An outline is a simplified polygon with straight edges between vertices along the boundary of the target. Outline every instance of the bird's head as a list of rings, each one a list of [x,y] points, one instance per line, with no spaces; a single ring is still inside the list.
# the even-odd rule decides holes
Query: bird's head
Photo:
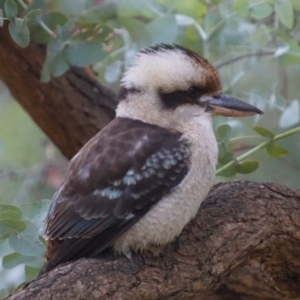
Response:
[[[222,93],[222,85],[218,74],[216,70],[208,61],[192,51],[176,45],[171,45],[161,44],[141,50],[134,61],[123,77],[119,96],[120,102],[117,111],[117,116],[124,117],[128,117],[159,125],[166,127],[172,127],[181,122],[185,122],[194,118],[205,117],[210,117],[216,115],[221,115],[233,117],[240,117],[263,113],[259,109]]]

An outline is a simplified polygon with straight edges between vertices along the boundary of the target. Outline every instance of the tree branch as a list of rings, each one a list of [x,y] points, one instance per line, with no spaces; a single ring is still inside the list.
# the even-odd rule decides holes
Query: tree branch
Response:
[[[216,63],[215,68],[219,70],[220,69],[225,66],[246,58],[252,57],[256,57],[269,56],[274,55],[275,51],[273,50],[269,51],[263,51],[252,53],[241,55],[228,60],[222,63],[217,64]]]
[[[237,181],[216,185],[201,207],[195,220],[186,227],[180,237],[179,244],[166,246],[163,250],[163,258],[152,257],[148,252],[140,256],[134,256],[133,263],[122,257],[115,258],[109,255],[98,260],[94,259],[84,259],[61,266],[39,279],[32,282],[24,289],[4,299],[8,300],[23,299],[53,299],[54,295],[56,299],[204,299],[221,285],[235,270],[251,261],[259,265],[260,271],[268,285],[280,292],[287,297],[300,297],[300,260],[299,256],[300,236],[300,203],[299,194],[285,187],[272,183],[241,182]]]

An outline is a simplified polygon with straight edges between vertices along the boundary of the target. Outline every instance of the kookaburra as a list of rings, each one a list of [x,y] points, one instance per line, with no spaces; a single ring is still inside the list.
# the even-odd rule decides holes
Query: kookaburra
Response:
[[[120,93],[120,101],[116,111],[116,118],[88,142],[83,147],[71,161],[62,185],[53,198],[46,221],[46,232],[47,244],[46,261],[42,273],[50,270],[62,263],[84,257],[96,257],[107,248],[111,248],[116,253],[128,255],[132,251],[143,251],[152,247],[167,244],[180,234],[184,226],[194,217],[213,184],[218,154],[218,149],[212,126],[213,116],[218,115],[237,117],[263,113],[259,109],[223,94],[219,76],[215,68],[205,59],[193,52],[180,46],[160,44],[140,51],[133,63],[122,79]]]

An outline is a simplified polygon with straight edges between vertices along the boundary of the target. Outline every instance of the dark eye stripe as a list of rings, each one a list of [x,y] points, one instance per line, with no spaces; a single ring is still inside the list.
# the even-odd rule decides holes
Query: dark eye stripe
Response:
[[[159,92],[160,97],[162,101],[164,108],[169,109],[175,109],[179,106],[184,104],[187,100],[187,98],[186,91],[182,91],[178,90],[170,93]]]
[[[187,90],[183,91],[181,90],[177,90],[173,92],[167,93],[162,92],[164,91],[160,91],[159,94],[162,101],[163,105],[166,109],[176,109],[178,106],[186,104],[199,104],[196,100],[207,92],[203,89],[197,88],[199,87],[192,86]]]

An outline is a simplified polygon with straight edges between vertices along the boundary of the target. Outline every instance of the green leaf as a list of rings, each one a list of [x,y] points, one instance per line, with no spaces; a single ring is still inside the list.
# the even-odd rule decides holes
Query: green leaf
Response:
[[[16,220],[20,220],[22,215],[21,214],[21,213],[14,211],[10,210],[10,212],[8,209],[7,211],[1,212],[0,215],[0,220],[3,219],[9,219]]]
[[[56,27],[59,25],[63,26],[68,20],[67,16],[64,14],[58,11],[54,11],[44,16],[43,20],[45,23],[50,29],[55,31]]]
[[[219,163],[223,165],[224,165],[231,161],[235,159],[235,158],[232,152],[231,152],[227,150],[227,152],[221,157],[219,157]]]
[[[110,50],[109,43],[111,38],[113,38],[112,29],[105,25],[83,21],[74,23],[71,21],[65,23],[63,27],[58,29],[56,37],[49,40],[47,51],[47,58],[44,64],[42,72],[42,81],[46,81],[50,80],[50,75],[58,76],[64,73],[71,66],[69,65],[83,66],[89,65],[97,62],[105,58]]]
[[[48,58],[51,60],[55,58],[59,53],[63,51],[66,46],[66,41],[63,35],[63,32],[61,28],[59,28],[57,32],[57,33],[56,37],[52,37],[49,41],[48,45],[47,46],[47,60]]]
[[[14,0],[6,0],[4,6],[4,10],[7,18],[11,21],[17,16],[18,12],[18,8]]]
[[[287,28],[292,29],[294,24],[294,20],[293,5],[291,1],[292,0],[276,0],[275,5],[275,11],[281,23],[287,27]]]
[[[4,10],[0,9],[0,27],[4,26],[3,25],[3,11]]]
[[[4,10],[4,5],[6,0],[0,0],[0,8]]]
[[[151,18],[152,18],[157,15],[153,13],[149,8],[150,4],[148,1],[142,0],[120,0],[116,1],[112,1],[110,2],[115,2],[117,7],[117,15],[120,15],[133,18],[136,16],[147,16]],[[155,5],[154,2],[153,5]]]
[[[259,161],[255,160],[249,161],[251,160],[240,163],[237,164],[236,167],[237,172],[243,174],[248,174],[253,172],[257,169],[259,165]]]
[[[20,232],[24,231],[26,227],[26,223],[24,221],[11,219],[0,219],[0,236],[6,235],[8,233],[13,233]]]
[[[55,77],[57,77],[63,74],[69,69],[70,65],[67,60],[64,52],[60,52],[54,57],[50,64],[50,73]]]
[[[236,0],[234,3],[233,8],[236,13],[244,18],[248,18],[247,17],[249,13],[248,4],[248,0]]]
[[[7,211],[13,211],[21,215],[22,215],[22,214],[21,210],[17,207],[13,205],[3,204],[5,203],[0,203],[0,213]]]
[[[102,22],[106,22],[108,20],[117,18],[117,12],[116,3],[112,3],[114,2],[110,3],[105,3],[100,6],[97,9],[94,5],[93,8],[93,10],[87,15],[90,22],[91,21],[99,22],[100,19]]]
[[[2,227],[2,230],[0,227],[0,242],[4,240],[8,240],[6,239],[10,236],[11,232],[6,231],[5,233]]]
[[[262,4],[253,5],[251,8],[250,13],[251,17],[252,17],[257,20],[261,20],[266,18],[270,16],[272,14],[273,10],[272,6],[268,3],[260,3]]]
[[[252,129],[262,136],[269,138],[273,138],[275,136],[274,133],[267,129],[263,127],[259,126],[256,126]]]
[[[151,45],[153,42],[152,38],[148,30],[146,25],[140,21],[137,20],[132,18],[120,16],[119,15],[118,20],[122,26],[126,28],[126,29],[129,33],[133,41],[137,43],[139,46],[143,47]]]
[[[233,13],[232,12],[229,7],[228,4],[227,6],[225,2],[224,4],[224,1],[218,5],[218,9],[221,17],[224,18],[226,18],[231,17],[229,16]]]
[[[23,20],[19,19],[13,19],[9,24],[9,32],[12,38],[19,46],[23,48],[27,47],[30,41],[30,35],[29,30],[27,24]]]
[[[41,226],[46,217],[51,201],[50,199],[43,199],[43,200],[32,202],[28,202],[21,207],[24,218],[28,219],[29,220],[38,228]]]
[[[83,22],[75,24],[71,30],[74,32],[72,36],[68,41],[68,46],[65,50],[65,56],[69,64],[77,66],[85,66],[93,64],[102,60],[108,55],[110,50],[109,43],[113,37],[113,33],[111,28],[105,25],[97,23],[92,23]]]
[[[231,177],[235,175],[236,175],[237,172],[236,167],[237,166],[233,165],[229,167],[219,174],[217,175],[220,176],[227,177]]]
[[[295,10],[300,11],[300,1],[298,0],[292,0],[292,3]]]
[[[225,144],[222,142],[219,146],[218,159],[219,161],[223,159],[224,158],[228,151]]]
[[[280,57],[279,59],[281,63],[288,64],[295,64],[300,62],[300,47],[296,41],[288,36],[285,31],[279,28],[278,31],[278,37],[281,37],[278,39],[281,43],[282,42],[281,39],[287,44],[289,48],[287,53],[281,56]]]
[[[29,12],[29,13],[24,16],[24,21],[26,22],[29,27],[33,25],[37,25],[42,18],[42,11],[41,9],[37,9]]]
[[[178,25],[176,21],[176,19],[174,15],[165,15],[167,16],[160,17],[155,19],[147,25],[148,31],[149,31],[151,35],[153,40],[157,43],[173,43],[175,40],[177,36],[178,32]]]
[[[296,64],[300,62],[300,48],[296,41],[294,41],[290,43],[290,47],[288,52],[284,55],[280,57],[280,62],[286,64]]]
[[[70,43],[70,45],[66,51],[66,58],[68,62],[72,65],[78,66],[81,67],[93,64],[102,60],[108,55],[108,52],[102,47],[100,42],[96,41],[89,42],[79,41],[75,41]]]
[[[40,270],[40,268],[36,268],[28,266],[25,266],[25,276],[26,282],[32,281],[32,280],[36,278]]]
[[[189,16],[197,20],[203,16],[204,16],[207,11],[207,7],[203,2],[205,1],[192,0],[188,0],[190,1],[170,1],[169,7],[170,6],[171,7],[173,11],[179,12],[181,14]]]
[[[278,145],[277,145],[272,142],[266,146],[266,149],[269,155],[274,157],[279,158],[284,156],[289,153],[287,149]]]
[[[47,46],[47,56],[43,66],[41,78],[41,82],[46,82],[50,80],[50,75],[58,76],[62,74],[67,71],[70,66],[66,59],[64,54],[64,50],[67,44],[67,43],[64,37],[64,33],[62,28],[58,28],[56,37],[51,37]]]
[[[56,1],[56,10],[61,11],[69,16],[75,17],[83,13],[84,11],[86,14],[87,4],[89,2],[93,2],[91,1],[85,1],[87,0],[81,1],[68,0],[64,0],[62,1]]]
[[[35,256],[42,255],[44,252],[44,246],[42,242],[40,240],[38,234],[38,228],[28,221],[26,221],[26,229],[22,232],[18,234],[14,234],[9,236],[9,244],[12,249],[16,252],[26,256]]]
[[[21,264],[33,261],[35,258],[33,257],[25,256],[15,252],[2,257],[2,265],[3,269],[11,269]]]
[[[218,140],[228,141],[229,139],[229,138],[231,131],[231,126],[227,124],[224,124],[220,126],[217,129],[217,134]]]
[[[293,126],[300,122],[300,107],[299,100],[293,100],[284,111],[280,117],[279,121],[279,125],[281,128],[285,128]]]

